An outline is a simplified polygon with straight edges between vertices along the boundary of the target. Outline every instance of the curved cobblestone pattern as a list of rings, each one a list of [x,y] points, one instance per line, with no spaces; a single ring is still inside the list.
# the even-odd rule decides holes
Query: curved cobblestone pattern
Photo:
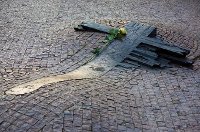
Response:
[[[199,45],[200,41],[200,9],[198,0],[182,1],[177,0],[165,1],[154,0],[150,1],[130,0],[103,0],[99,1],[93,0],[39,0],[35,1],[29,0],[0,0],[0,7],[0,99],[0,131],[71,131],[75,130],[80,131],[183,131],[187,132],[200,130],[199,96],[200,78],[199,74],[200,61],[199,57],[200,53]],[[22,96],[4,95],[5,90],[18,84],[22,83],[52,74],[59,74],[73,70],[86,62],[93,55],[89,52],[103,39],[104,35],[88,33],[78,33],[73,31],[72,27],[82,21],[90,19],[94,20],[104,19],[113,21],[122,19],[142,22],[152,24],[158,27],[158,36],[171,42],[176,42],[182,46],[190,48],[192,51],[189,57],[196,60],[195,64],[195,70],[177,67],[164,70],[154,70],[143,67],[137,70],[129,69],[122,69],[117,67],[110,71],[104,76],[98,79],[88,79],[69,81],[48,85],[32,93],[26,94]]]
[[[100,43],[104,39],[105,35],[100,34],[96,33],[73,33],[76,34],[75,39],[72,31],[72,33],[66,32],[71,35],[71,38],[66,40],[61,39],[60,41],[57,40],[52,42],[52,46],[43,45],[41,49],[40,50],[40,45],[35,44],[37,45],[32,46],[32,49],[30,48],[31,53],[27,54],[28,55],[23,55],[18,58],[14,56],[11,58],[7,58],[8,56],[3,57],[1,68],[1,73],[3,78],[5,78],[5,81],[16,79],[24,80],[25,78],[24,74],[25,75],[27,75],[26,81],[29,81],[28,77],[32,77],[29,79],[34,79],[39,78],[43,76],[47,76],[51,74],[62,73],[63,73],[74,70],[75,69],[82,65],[91,59],[94,55],[91,51],[96,47],[99,46],[99,41]],[[14,48],[9,51],[5,54],[9,54],[8,52],[12,52],[14,55],[15,51],[11,51],[16,49]],[[12,63],[11,59],[13,59],[15,63],[10,66],[7,66],[11,63]],[[35,47],[36,48],[38,52],[34,53],[34,52]],[[19,58],[20,62],[20,63],[16,64]],[[66,37],[66,34],[62,33],[63,34],[61,35]],[[2,57],[4,54],[4,53],[3,52]],[[4,47],[3,50],[5,50]]]
[[[33,93],[15,97],[15,99],[11,96],[7,96],[1,104],[2,111],[2,131],[5,128],[10,131],[18,129],[32,131],[51,131],[55,130],[60,131],[122,131],[191,131],[199,130],[199,89],[199,74],[191,70],[189,75],[188,73],[188,69],[182,68],[173,68],[169,70],[150,70],[145,68],[136,70],[116,68],[109,72],[103,77],[99,79],[95,79],[75,81],[67,81],[60,83],[52,84]]]

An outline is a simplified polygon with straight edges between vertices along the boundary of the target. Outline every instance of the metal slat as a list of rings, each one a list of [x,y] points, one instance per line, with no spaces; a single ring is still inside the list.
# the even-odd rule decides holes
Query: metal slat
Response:
[[[128,32],[128,34],[120,40],[116,40],[111,43],[104,51],[104,58],[113,59],[111,60],[115,63],[119,62],[124,67],[131,67],[138,63],[146,65],[153,67],[156,66],[163,67],[167,66],[169,62],[176,62],[182,65],[183,65],[187,66],[192,65],[192,61],[187,60],[186,55],[188,55],[190,51],[186,49],[177,46],[171,45],[165,41],[163,41],[157,38],[155,38],[156,34],[156,27],[143,24],[135,22],[130,22],[132,23],[129,23],[125,26]],[[108,33],[112,27],[95,23],[93,22],[86,22],[88,23],[83,23],[78,26],[77,30],[90,30]],[[106,59],[102,59],[105,60],[106,63]]]
[[[171,52],[171,53],[176,55],[179,56],[186,57],[184,56],[188,55],[189,52],[188,51],[178,47],[177,46],[167,45],[163,42],[158,40],[159,39],[153,39],[146,37],[142,37],[141,40],[141,42],[147,45],[148,45],[158,48],[156,49],[160,49],[164,51]]]

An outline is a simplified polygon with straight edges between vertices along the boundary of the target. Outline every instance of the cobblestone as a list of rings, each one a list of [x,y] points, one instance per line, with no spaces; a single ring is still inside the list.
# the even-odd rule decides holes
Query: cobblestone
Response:
[[[75,1],[71,0],[12,0],[8,1],[2,0],[0,2],[0,108],[0,131],[28,131],[32,132],[37,131],[92,131],[96,132],[103,131],[125,131],[129,132],[154,131],[180,131],[191,132],[200,131],[200,89],[200,73],[199,69],[200,65],[200,48],[199,44],[200,40],[200,30],[199,1],[181,1],[176,0],[166,1],[153,0],[155,1],[125,0],[110,0],[106,1],[82,0]],[[142,22],[152,24],[158,27],[158,37],[186,48],[191,49],[191,53],[188,57],[195,60],[194,69],[189,69],[176,66],[172,68],[162,70],[158,69],[150,69],[146,67],[141,67],[137,69],[125,69],[117,66],[100,78],[65,81],[45,86],[31,93],[18,96],[3,94],[6,90],[18,84],[53,74],[57,75],[71,71],[86,63],[93,55],[90,51],[99,46],[105,35],[98,33],[89,32],[85,33],[79,32],[74,32],[73,27],[82,21],[90,19],[113,26],[124,24],[126,20]]]

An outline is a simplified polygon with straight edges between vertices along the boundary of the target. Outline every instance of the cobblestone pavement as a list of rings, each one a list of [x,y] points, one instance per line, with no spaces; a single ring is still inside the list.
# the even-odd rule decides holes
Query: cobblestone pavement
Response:
[[[91,131],[136,131],[184,131],[189,132],[200,131],[200,59],[200,51],[199,47],[200,35],[200,2],[197,0],[177,0],[165,1],[153,0],[149,1],[131,0],[103,0],[99,1],[89,0],[39,0],[35,1],[29,0],[0,0],[0,97],[0,131]],[[190,58],[195,60],[194,69],[189,69],[177,66],[163,70],[155,70],[144,67],[137,69],[124,69],[120,67],[116,67],[100,78],[96,79],[87,79],[67,81],[62,82],[45,86],[34,92],[20,96],[9,95],[5,95],[4,92],[9,89],[18,84],[53,74],[62,74],[73,70],[87,62],[94,55],[90,52],[103,40],[105,35],[97,33],[88,33],[74,32],[72,27],[82,21],[91,19],[111,19],[111,26],[113,21],[121,19],[138,21],[155,25],[158,27],[158,36],[171,42],[175,42],[179,45],[191,49]]]

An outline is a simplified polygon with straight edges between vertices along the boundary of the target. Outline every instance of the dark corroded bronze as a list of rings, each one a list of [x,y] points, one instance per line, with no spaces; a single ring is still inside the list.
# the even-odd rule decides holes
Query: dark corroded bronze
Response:
[[[143,64],[148,66],[155,67],[164,67],[169,66],[170,61],[171,62],[176,63],[185,66],[190,66],[194,63],[192,61],[188,60],[186,56],[191,52],[187,49],[172,45],[167,42],[162,40],[158,38],[156,38],[156,27],[139,23],[133,22],[129,23],[124,27],[127,29],[128,34],[123,39],[123,41],[115,41],[112,43],[120,44],[120,43],[125,46],[130,46],[128,47],[124,47],[124,49],[128,49],[128,51],[119,50],[117,54],[113,57],[116,61],[118,56],[120,61],[122,57],[123,59],[119,65],[123,67],[130,67],[133,65]],[[88,30],[101,32],[108,33],[112,27],[107,26],[99,24],[93,22],[89,22],[87,23],[83,23],[79,25],[78,26],[75,30],[88,31]],[[131,47],[130,45],[131,42]]]

